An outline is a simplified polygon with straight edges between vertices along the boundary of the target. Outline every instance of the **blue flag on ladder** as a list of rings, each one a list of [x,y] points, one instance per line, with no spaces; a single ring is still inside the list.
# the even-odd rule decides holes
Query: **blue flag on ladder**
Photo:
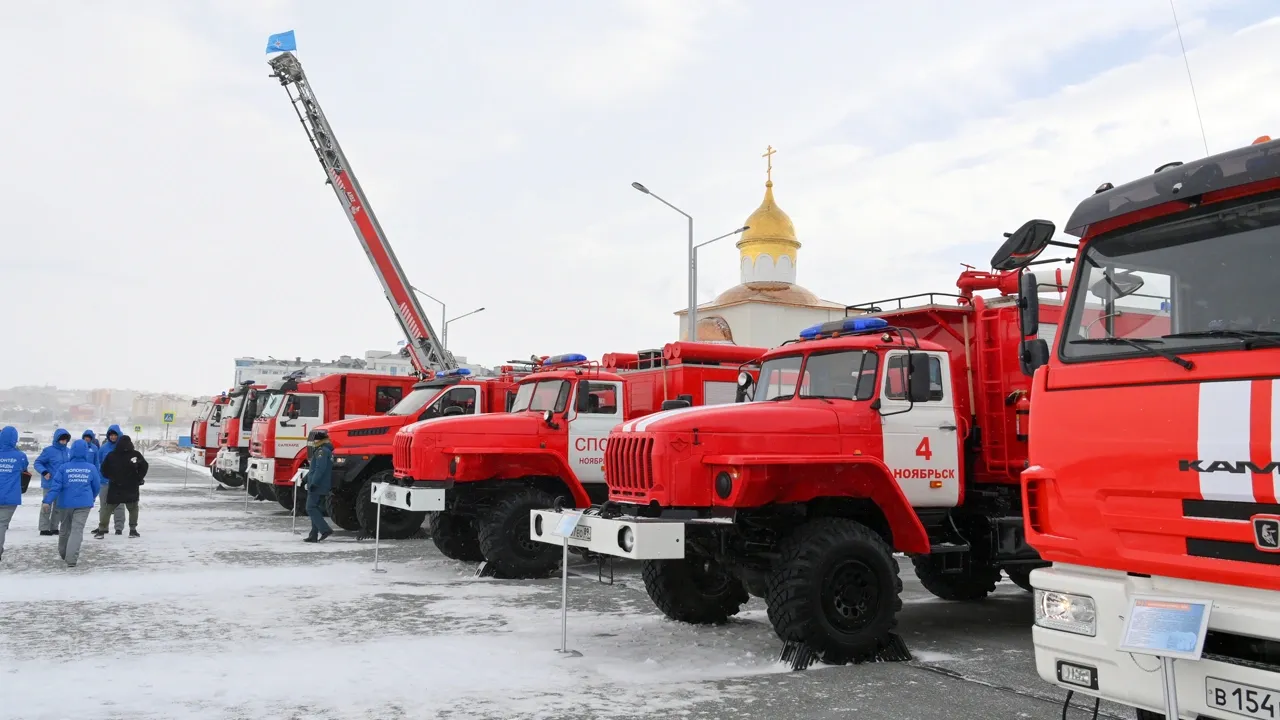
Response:
[[[274,34],[269,37],[266,50],[266,53],[289,51],[296,51],[296,41],[294,31],[291,30],[286,32]]]

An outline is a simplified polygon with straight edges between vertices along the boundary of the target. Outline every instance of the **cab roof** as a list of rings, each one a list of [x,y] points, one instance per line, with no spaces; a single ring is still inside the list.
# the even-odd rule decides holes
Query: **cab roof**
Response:
[[[906,349],[931,352],[947,352],[946,348],[934,342],[926,340],[913,340],[909,334],[905,345],[898,333],[868,332],[869,333],[849,334],[811,340],[802,340],[792,341],[768,351],[762,359],[766,361],[772,358],[826,351],[848,350]],[[889,341],[884,340],[887,334]]]

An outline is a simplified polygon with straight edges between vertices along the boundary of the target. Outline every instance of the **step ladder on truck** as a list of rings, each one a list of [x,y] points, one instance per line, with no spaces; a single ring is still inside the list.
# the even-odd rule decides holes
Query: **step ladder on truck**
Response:
[[[643,561],[643,581],[654,604],[670,618],[691,623],[720,623],[738,612],[751,595],[765,599],[775,631],[784,642],[807,648],[805,655],[836,663],[873,657],[894,643],[901,588],[896,553],[907,553],[922,584],[939,598],[956,601],[980,600],[992,592],[1003,573],[1027,589],[1030,570],[1044,561],[1024,542],[1019,474],[1025,463],[1029,378],[1019,370],[1018,273],[967,271],[959,277],[959,294],[931,293],[848,307],[845,318],[804,329],[796,339],[764,353],[757,382],[744,373],[739,380],[746,403],[653,414],[621,424],[610,433],[604,466],[609,501],[590,507],[579,518],[567,545],[602,555]],[[534,510],[530,538],[552,546],[567,542],[556,532],[574,511]],[[1046,331],[1059,320],[1061,306],[1048,300],[1038,309]],[[1061,291],[1061,273],[1046,271],[1035,277],[1051,291]],[[1034,230],[1023,226],[1014,238]]]
[[[1280,718],[1280,289],[1274,272],[1280,246],[1280,143],[1264,136],[1251,145],[1187,163],[1169,163],[1148,176],[1116,187],[1107,183],[1078,205],[1065,226],[1079,241],[1065,319],[1053,344],[1034,339],[1034,322],[1022,328],[1034,377],[1029,466],[1022,476],[1027,539],[1051,565],[1031,573],[1035,608],[1033,635],[1038,673],[1045,680],[1076,693],[1136,707],[1138,717]],[[1034,258],[1044,244],[1009,247],[1010,258]],[[1035,293],[1023,292],[1024,302],[1035,305]]]

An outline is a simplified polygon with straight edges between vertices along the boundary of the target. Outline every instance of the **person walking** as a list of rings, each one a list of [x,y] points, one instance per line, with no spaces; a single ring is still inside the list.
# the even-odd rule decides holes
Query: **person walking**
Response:
[[[77,565],[83,539],[84,527],[101,489],[101,478],[97,468],[90,460],[89,446],[83,439],[71,443],[68,461],[62,464],[54,474],[44,498],[44,504],[57,507],[62,531],[58,542],[59,556],[65,560],[69,568]]]
[[[306,486],[307,492],[306,511],[312,522],[311,534],[304,538],[304,542],[316,543],[325,539],[332,534],[332,529],[324,519],[324,503],[332,487],[332,444],[326,430],[315,430],[311,432],[308,448],[309,471],[306,476]]]
[[[111,453],[103,460],[100,472],[103,479],[103,501],[101,505],[99,525],[92,533],[96,539],[104,538],[108,530],[108,522],[114,513],[124,507],[128,508],[130,538],[141,537],[137,530],[139,507],[140,486],[144,484],[149,466],[142,454],[135,449],[129,436],[122,435]]]
[[[91,456],[89,460],[97,465],[99,460],[98,455],[98,451],[100,447],[100,443],[97,439],[96,435],[92,429],[86,429],[82,434],[81,439],[85,440],[89,447]]]
[[[30,474],[27,470],[29,462],[26,453],[17,449],[19,434],[14,426],[5,426],[0,432],[0,559],[3,558],[6,533],[16,509],[22,502],[22,495],[25,489],[24,484],[30,480]]]
[[[53,436],[53,443],[41,451],[33,466],[41,476],[41,488],[47,492],[51,485],[52,478],[62,464],[68,461],[71,436],[67,430],[58,427]],[[39,531],[42,536],[59,535],[58,518],[55,506],[46,503],[42,504],[39,519]]]
[[[106,434],[106,440],[98,450],[96,457],[96,463],[101,473],[101,467],[106,458],[113,452],[122,436],[121,426],[115,424],[110,425]],[[126,506],[122,504],[116,506],[113,514],[115,534],[122,535],[125,522]],[[102,479],[103,487],[101,495],[105,499],[108,495],[109,479],[104,475]]]

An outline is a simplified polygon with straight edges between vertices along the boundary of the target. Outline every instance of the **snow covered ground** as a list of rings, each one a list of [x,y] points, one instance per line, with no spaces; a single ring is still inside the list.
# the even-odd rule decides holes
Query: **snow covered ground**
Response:
[[[386,574],[373,574],[373,543],[340,533],[321,545],[304,544],[290,529],[291,518],[274,503],[244,502],[239,493],[209,492],[207,472],[185,468],[181,459],[156,457],[144,492],[140,539],[88,536],[79,566],[70,570],[58,560],[54,541],[35,532],[39,498],[34,488],[15,517],[0,570],[0,718],[82,718],[606,718],[652,716],[768,718],[1058,718],[1062,693],[1039,681],[1031,659],[1029,595],[1009,585],[983,604],[957,605],[934,601],[909,576],[901,629],[916,658],[912,662],[815,669],[796,674],[774,662],[780,647],[757,600],[728,626],[703,628],[673,623],[653,611],[634,567],[619,567],[613,587],[597,583],[595,565],[577,567],[570,588],[569,645],[583,657],[560,657],[559,581],[514,582],[472,578],[474,566],[444,559],[424,540],[383,544],[381,558]],[[1130,717],[1129,712],[1104,706],[1103,716]]]

